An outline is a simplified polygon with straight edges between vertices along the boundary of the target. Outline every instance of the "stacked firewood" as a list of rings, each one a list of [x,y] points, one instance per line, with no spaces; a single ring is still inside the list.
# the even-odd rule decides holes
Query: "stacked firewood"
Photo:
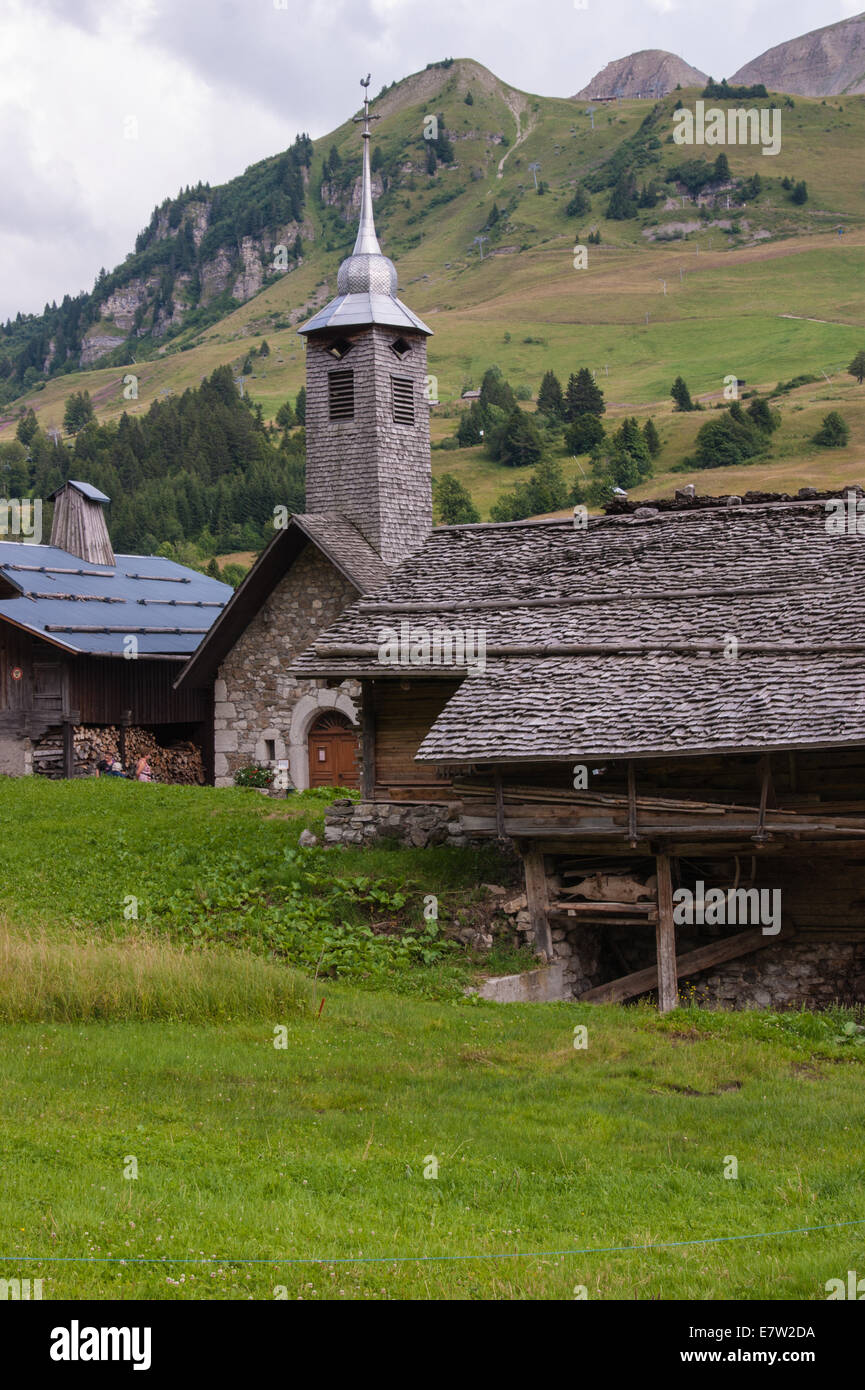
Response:
[[[121,731],[119,726],[76,726],[73,733],[75,760],[75,774],[79,776],[93,773],[98,763],[106,757],[123,762],[124,773],[133,776],[138,759],[143,755],[147,756],[154,780],[163,783],[192,784],[203,785],[205,780],[201,750],[192,741],[178,740],[169,747],[161,746],[151,731],[133,726],[125,730],[125,758],[121,759]],[[63,739],[61,730],[51,730],[44,736],[34,750],[34,772],[61,779],[64,774]]]

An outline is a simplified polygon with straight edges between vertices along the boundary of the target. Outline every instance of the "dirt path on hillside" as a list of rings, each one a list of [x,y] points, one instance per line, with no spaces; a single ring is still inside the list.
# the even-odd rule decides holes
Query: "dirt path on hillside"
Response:
[[[498,164],[497,178],[502,179],[505,162],[511,153],[528,138],[536,124],[536,117],[528,116],[525,131],[522,127],[522,117],[526,109],[526,103],[524,98],[513,92],[509,92],[502,97],[505,103],[511,111],[515,120],[517,131],[517,137],[514,143],[508,149]]]

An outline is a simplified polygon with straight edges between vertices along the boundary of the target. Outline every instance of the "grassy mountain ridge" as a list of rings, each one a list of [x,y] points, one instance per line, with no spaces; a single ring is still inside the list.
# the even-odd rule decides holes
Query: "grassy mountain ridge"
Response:
[[[435,329],[429,356],[443,405],[433,412],[433,439],[453,433],[447,406],[492,363],[534,393],[549,366],[564,378],[582,364],[595,368],[613,410],[665,412],[670,385],[681,371],[695,393],[716,394],[731,371],[762,388],[801,374],[825,372],[840,391],[850,390],[837,375],[863,343],[860,285],[865,261],[865,197],[857,153],[865,140],[865,100],[860,97],[782,104],[782,153],[767,159],[756,146],[727,146],[731,180],[704,188],[699,205],[670,173],[695,159],[713,161],[719,148],[679,147],[671,141],[676,100],[692,105],[699,91],[674,93],[660,102],[624,101],[595,113],[594,129],[580,104],[518,92],[474,61],[458,60],[417,73],[379,95],[373,105],[377,226],[384,249],[398,264],[401,296]],[[296,326],[335,292],[336,268],[353,243],[360,168],[358,129],[350,120],[314,145],[304,177],[303,254],[242,303],[209,301],[220,316],[205,324],[182,314],[165,335],[122,343],[137,359],[125,368],[111,359],[48,381],[37,381],[5,410],[0,440],[11,438],[18,410],[31,404],[43,425],[61,427],[64,397],[87,386],[102,420],[140,412],[161,395],[194,386],[221,364],[239,374],[250,347],[267,337],[272,355],[255,363],[244,387],[269,418],[303,383],[305,361]],[[460,472],[487,500],[512,481],[508,471],[470,451],[434,451],[434,468]],[[606,217],[616,180],[631,173],[638,188],[656,182],[658,203],[622,220]],[[682,432],[700,421],[672,416],[659,472],[689,450]],[[828,460],[800,434],[791,437],[792,465],[820,470]],[[589,248],[588,269],[574,270],[572,249],[595,228],[602,240]],[[591,209],[579,218],[566,212],[578,183],[587,188]],[[807,181],[808,202],[795,205],[782,180]],[[441,117],[439,142],[423,139],[429,115]],[[138,400],[124,398],[124,375],[137,375]],[[763,188],[755,197],[743,197],[742,188],[759,173]]]

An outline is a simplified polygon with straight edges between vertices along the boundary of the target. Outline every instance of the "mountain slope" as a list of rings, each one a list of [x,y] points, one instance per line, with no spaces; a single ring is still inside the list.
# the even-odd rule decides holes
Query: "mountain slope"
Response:
[[[662,50],[644,50],[607,64],[573,99],[580,100],[595,97],[659,98],[666,95],[679,85],[683,87],[704,86],[708,77],[676,55]]]
[[[730,80],[731,84],[750,84],[762,83],[770,90],[810,96],[822,96],[865,93],[865,13],[814,31],[772,48],[739,69]]]

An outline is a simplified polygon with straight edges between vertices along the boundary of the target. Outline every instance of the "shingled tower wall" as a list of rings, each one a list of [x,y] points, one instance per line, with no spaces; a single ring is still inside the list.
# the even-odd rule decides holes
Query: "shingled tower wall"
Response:
[[[382,326],[372,326],[351,335],[352,350],[338,362],[327,351],[331,335],[310,337],[307,350],[307,509],[312,512],[339,511],[355,525],[388,564],[398,563],[428,538],[432,525],[429,408],[424,392],[427,376],[426,338]],[[354,420],[336,421],[329,418],[329,373],[353,370],[355,411]],[[412,382],[414,424],[397,423],[394,418],[392,377]],[[411,348],[401,359],[391,346],[400,341]]]

